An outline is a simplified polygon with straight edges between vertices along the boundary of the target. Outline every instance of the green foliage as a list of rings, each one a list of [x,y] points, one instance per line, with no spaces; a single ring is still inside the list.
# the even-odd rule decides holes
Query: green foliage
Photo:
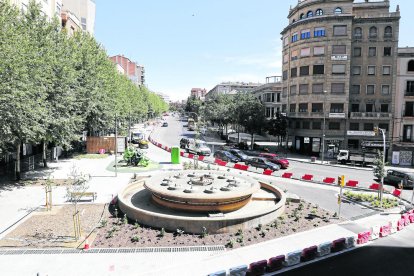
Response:
[[[81,31],[69,36],[61,27],[58,20],[50,21],[41,13],[39,4],[31,0],[27,12],[22,14],[18,8],[9,4],[8,1],[0,1],[0,72],[1,76],[0,89],[0,152],[11,152],[20,150],[21,143],[52,143],[69,149],[72,141],[78,140],[80,132],[87,130],[90,136],[100,132],[107,133],[113,131],[115,114],[121,126],[120,132],[125,131],[129,120],[134,121],[145,119],[148,115],[157,116],[168,109],[168,105],[160,97],[143,86],[137,87],[125,76],[118,73],[115,66],[101,45],[90,35]]]
[[[208,232],[206,228],[207,227],[202,227],[202,231],[200,235],[201,238],[206,238],[204,237],[208,236]]]
[[[347,191],[345,193],[344,191],[344,196],[358,202],[368,202],[372,207],[376,207],[377,208],[381,207],[381,203],[377,195],[363,193],[359,193]],[[382,206],[385,209],[387,209],[398,206],[398,200],[394,198],[385,198],[384,196]]]
[[[383,152],[378,150],[378,154],[373,163],[373,173],[376,178],[381,180],[382,178],[386,176],[385,167],[388,164],[383,162]]]
[[[140,238],[139,235],[135,235],[131,237],[131,241],[134,242],[139,242]]]
[[[163,228],[161,228],[160,233],[159,231],[158,237],[164,237],[166,232],[165,233],[165,229]]]

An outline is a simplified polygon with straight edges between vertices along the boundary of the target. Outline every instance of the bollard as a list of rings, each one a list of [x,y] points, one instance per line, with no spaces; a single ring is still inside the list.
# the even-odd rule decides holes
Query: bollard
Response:
[[[287,254],[284,263],[285,266],[292,266],[300,263],[301,253],[303,252],[300,250],[296,250],[298,251],[294,251]]]
[[[327,255],[331,253],[331,249],[332,243],[330,242],[326,242],[324,243],[323,243],[319,245],[318,246],[318,256],[321,257]]]

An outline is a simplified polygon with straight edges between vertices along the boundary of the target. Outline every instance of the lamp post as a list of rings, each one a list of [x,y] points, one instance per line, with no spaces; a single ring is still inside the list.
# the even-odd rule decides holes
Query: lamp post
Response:
[[[118,135],[118,131],[117,124],[118,126],[117,118],[117,114],[115,114],[115,177],[117,177],[117,158],[118,152],[117,145]]]
[[[324,90],[324,94],[323,111],[323,127],[322,144],[322,164],[324,164],[325,150],[325,138],[326,120],[326,96],[327,92],[328,91]]]
[[[385,168],[385,160],[386,150],[385,133],[385,129],[381,129],[379,128],[380,132],[381,131],[383,139],[383,165]],[[384,178],[384,173],[382,173],[381,181],[380,198],[380,206],[382,207],[383,196]]]

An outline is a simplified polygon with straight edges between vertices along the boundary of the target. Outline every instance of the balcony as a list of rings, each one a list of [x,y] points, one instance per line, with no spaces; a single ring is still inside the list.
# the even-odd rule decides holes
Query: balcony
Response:
[[[351,112],[350,117],[352,119],[366,119],[379,120],[377,119],[384,120],[388,120],[392,118],[392,113],[371,112],[370,112]]]
[[[409,90],[408,92],[407,89],[404,93],[404,96],[409,97],[414,96],[414,91]]]

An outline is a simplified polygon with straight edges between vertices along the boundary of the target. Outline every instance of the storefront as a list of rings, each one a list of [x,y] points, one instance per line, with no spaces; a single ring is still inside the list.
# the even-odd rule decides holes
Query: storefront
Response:
[[[322,137],[307,137],[295,136],[295,149],[298,153],[317,156],[321,156],[323,148],[322,143]],[[334,158],[338,153],[341,148],[345,138],[333,137],[327,137],[325,141],[325,150],[327,158]]]
[[[407,145],[395,144],[393,145],[392,158],[391,162],[393,165],[408,166],[413,166],[414,164],[413,155],[414,157],[414,145]]]
[[[379,151],[382,152],[384,146],[383,141],[371,140],[363,140],[361,143],[361,145],[362,151],[369,152],[375,152]],[[386,148],[385,159],[387,162],[388,158],[388,153],[390,146],[389,140],[388,142],[387,140],[385,143]]]

